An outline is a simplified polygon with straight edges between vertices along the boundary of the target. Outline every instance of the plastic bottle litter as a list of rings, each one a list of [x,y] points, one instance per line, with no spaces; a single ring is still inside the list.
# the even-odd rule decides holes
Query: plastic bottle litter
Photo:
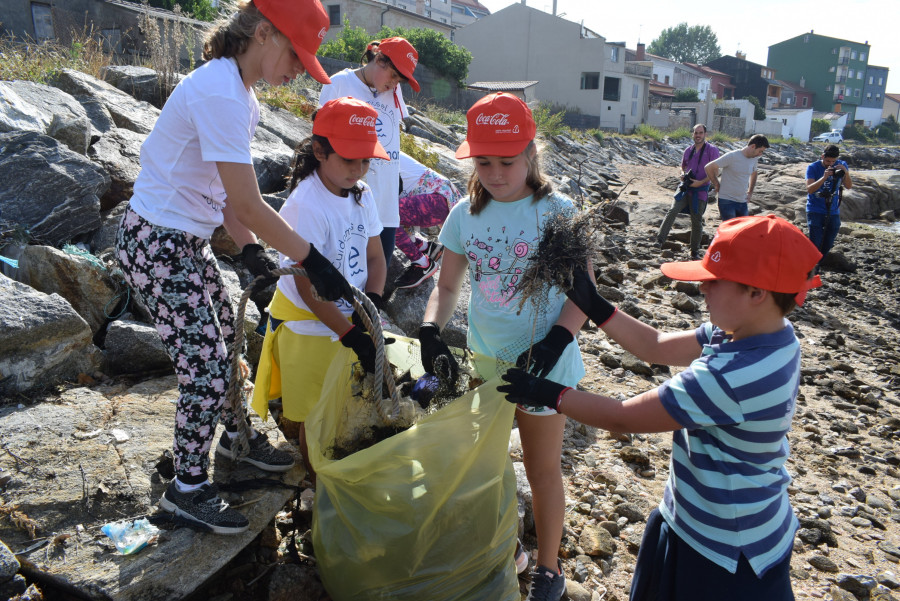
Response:
[[[158,535],[159,530],[145,518],[139,520],[108,523],[101,527],[101,531],[109,537],[114,543],[119,552],[125,555],[136,553],[142,549]]]

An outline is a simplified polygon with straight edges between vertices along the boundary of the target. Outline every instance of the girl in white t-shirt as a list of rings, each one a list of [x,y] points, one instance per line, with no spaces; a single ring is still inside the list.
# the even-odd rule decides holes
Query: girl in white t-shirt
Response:
[[[375,197],[383,227],[381,241],[386,261],[389,265],[394,247],[395,230],[400,226],[399,213],[399,188],[400,122],[409,116],[398,83],[407,82],[417,93],[421,88],[413,75],[418,62],[418,53],[405,38],[394,37],[370,43],[363,57],[363,66],[356,69],[346,69],[332,76],[330,85],[324,85],[320,93],[319,106],[334,98],[349,96],[366,102],[378,111],[378,121],[376,125],[379,139],[387,154],[387,159],[372,160],[366,180]]]
[[[175,416],[174,463],[176,475],[161,498],[160,508],[201,524],[218,533],[234,534],[247,530],[249,521],[220,498],[208,477],[209,451],[220,417],[228,434],[221,436],[216,452],[233,459],[231,441],[238,431],[238,418],[225,401],[229,382],[231,347],[234,340],[234,312],[209,241],[216,227],[223,224],[242,251],[245,264],[255,276],[269,274],[269,264],[255,234],[305,267],[321,296],[332,299],[353,295],[347,281],[330,263],[261,199],[249,146],[259,119],[259,105],[252,86],[260,79],[272,85],[284,84],[305,71],[324,84],[330,81],[314,56],[329,26],[329,18],[318,0],[241,0],[236,11],[213,27],[205,41],[203,55],[208,62],[187,76],[173,91],[141,149],[141,170],[117,234],[116,252],[124,277],[145,305],[173,362],[178,379],[179,393]],[[294,463],[291,453],[277,450],[260,434],[253,430],[247,462],[268,471],[287,471]]]
[[[300,144],[295,158],[291,186],[292,192],[279,213],[300,234],[321,249],[324,256],[356,287],[363,290],[380,310],[386,274],[386,267],[379,237],[382,227],[370,188],[360,180],[365,174],[372,158],[384,158],[386,154],[376,135],[377,112],[366,103],[349,97],[329,101],[314,115],[312,136]],[[270,317],[257,375],[252,406],[264,416],[269,400],[281,397],[285,419],[299,423],[300,450],[313,483],[316,477],[309,463],[304,424],[308,415],[318,401],[328,368],[340,348],[338,343],[353,349],[366,372],[374,372],[375,349],[371,336],[350,321],[354,308],[347,301],[325,302],[314,299],[308,277],[282,276],[269,309]],[[288,265],[293,261],[282,254],[281,265]]]

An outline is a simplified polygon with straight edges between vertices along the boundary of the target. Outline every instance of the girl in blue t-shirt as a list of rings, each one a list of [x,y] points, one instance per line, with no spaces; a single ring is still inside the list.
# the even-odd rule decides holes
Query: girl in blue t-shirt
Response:
[[[469,197],[458,203],[450,212],[439,236],[445,250],[438,283],[430,297],[419,334],[423,364],[428,372],[455,379],[457,366],[439,332],[455,310],[463,279],[468,270],[471,287],[468,321],[468,347],[477,353],[518,364],[561,384],[574,387],[585,373],[575,336],[586,318],[558,289],[551,289],[546,303],[536,306],[529,304],[518,314],[518,281],[539,241],[543,224],[553,213],[572,213],[576,209],[569,199],[553,192],[549,182],[540,171],[534,139],[536,129],[532,114],[524,102],[511,94],[497,93],[477,101],[467,113],[468,136],[456,153],[457,158],[473,158],[475,169],[468,186]],[[519,407],[517,414],[526,471],[532,491],[538,553],[529,599],[560,599],[565,589],[565,579],[557,556],[563,531],[565,500],[560,464],[565,418],[554,410]],[[517,571],[523,572],[529,561],[520,544],[515,551]]]

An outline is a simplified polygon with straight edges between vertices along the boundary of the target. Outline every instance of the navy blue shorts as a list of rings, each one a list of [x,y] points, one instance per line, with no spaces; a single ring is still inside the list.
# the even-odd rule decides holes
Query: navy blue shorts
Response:
[[[740,557],[736,573],[733,574],[701,555],[672,531],[656,508],[649,516],[637,559],[637,563],[631,587],[630,601],[737,601],[794,601],[790,580],[790,554],[777,564],[771,567],[761,578],[757,576],[744,556]]]

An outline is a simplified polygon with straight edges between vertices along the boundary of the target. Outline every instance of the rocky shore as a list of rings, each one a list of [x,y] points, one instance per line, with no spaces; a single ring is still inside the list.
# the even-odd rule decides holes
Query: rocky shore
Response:
[[[19,556],[0,553],[0,592],[20,593],[28,578],[47,590],[96,598],[163,599],[193,593],[193,599],[328,599],[315,574],[315,551],[308,542],[311,490],[304,490],[296,508],[260,519],[258,535],[251,540],[215,542],[225,560],[189,571],[193,578],[176,589],[177,561],[149,588],[140,589],[140,576],[92,588],[66,575],[80,562],[122,568],[104,537],[91,528],[110,519],[151,511],[162,486],[157,463],[171,435],[171,401],[176,387],[157,335],[123,285],[107,249],[139,168],[138,151],[159,111],[122,91],[134,89],[141,72],[119,67],[103,82],[75,72],[63,72],[56,87],[1,81],[0,142],[0,254],[19,261],[18,271],[4,264],[0,278],[0,476],[0,539]],[[822,276],[824,283],[791,318],[803,348],[803,379],[791,439],[792,502],[801,521],[791,565],[797,599],[900,599],[900,460],[900,351],[897,347],[900,236],[864,223],[893,221],[900,210],[899,149],[845,148],[856,186],[844,196],[844,226]],[[658,271],[660,262],[687,258],[688,222],[679,220],[663,250],[652,247],[654,233],[669,206],[684,140],[644,140],[563,135],[543,140],[542,158],[558,189],[587,205],[614,199],[618,218],[605,234],[604,251],[595,261],[603,293],[624,311],[665,330],[691,328],[704,320],[704,304],[696,284],[671,282]],[[563,459],[567,491],[566,533],[561,550],[571,601],[625,601],[645,518],[659,501],[667,474],[671,435],[619,436],[569,423]],[[782,145],[765,153],[752,212],[778,214],[804,228],[804,169],[822,150],[814,145]],[[624,399],[661,383],[674,372],[630,357],[595,330],[584,330],[580,341],[589,373],[580,387]],[[254,145],[254,164],[268,202],[280,207],[291,147],[309,133],[309,122],[266,107]],[[408,130],[440,155],[438,169],[464,186],[468,166],[452,157],[461,132],[415,113]],[[394,293],[386,314],[399,330],[413,335],[434,280],[416,289]],[[228,236],[218,235],[213,242],[235,299],[248,277]],[[525,546],[534,549],[527,487],[514,434],[510,449],[518,471]],[[464,341],[466,308],[460,306],[450,327],[452,341]],[[169,528],[160,545],[176,540],[182,553],[190,531]],[[35,537],[25,516],[50,543],[21,554]],[[246,331],[253,353],[257,314],[251,304]],[[706,214],[707,235],[719,224],[714,206]],[[108,462],[86,463],[91,455]],[[131,434],[122,441],[114,429]],[[294,546],[288,534],[300,533]]]

